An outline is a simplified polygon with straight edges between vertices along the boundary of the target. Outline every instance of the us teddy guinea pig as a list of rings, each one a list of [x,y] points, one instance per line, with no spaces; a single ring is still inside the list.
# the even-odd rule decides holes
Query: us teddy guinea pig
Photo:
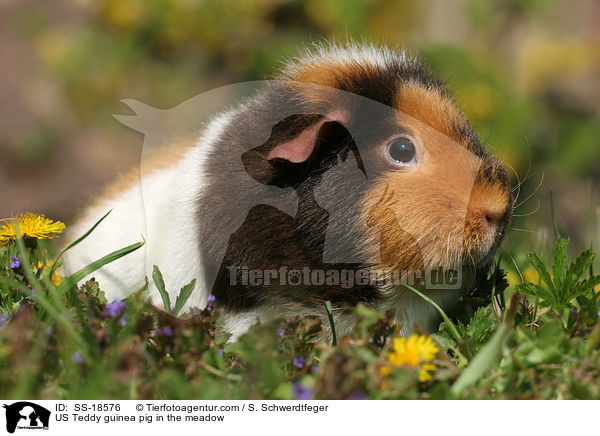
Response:
[[[74,238],[84,233],[109,210],[113,210],[88,238],[65,255],[66,272],[76,271],[97,258],[145,238],[146,246],[94,272],[108,299],[123,298],[144,287],[156,264],[161,270],[172,302],[182,287],[196,279],[196,286],[185,307],[204,307],[209,303],[224,310],[220,327],[236,338],[256,322],[308,313],[326,319],[325,301],[331,301],[337,333],[349,333],[356,323],[352,308],[359,302],[380,310],[394,309],[403,334],[410,333],[416,323],[430,330],[436,328],[437,310],[404,285],[414,285],[444,308],[456,303],[488,271],[511,218],[513,201],[507,172],[479,138],[440,81],[419,60],[385,48],[352,44],[322,45],[292,61],[263,89],[232,109],[218,114],[189,145],[174,145],[153,155],[146,163],[142,179],[135,171],[116,183],[88,209],[70,231]],[[150,278],[148,292],[154,303],[161,305],[160,295]],[[431,280],[439,272],[447,281]]]

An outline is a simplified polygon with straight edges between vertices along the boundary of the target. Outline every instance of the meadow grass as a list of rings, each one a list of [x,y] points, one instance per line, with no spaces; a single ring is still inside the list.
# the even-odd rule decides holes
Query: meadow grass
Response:
[[[600,284],[600,276],[593,274],[594,253],[589,249],[571,261],[568,257],[568,241],[558,235],[552,258],[544,260],[536,253],[523,254],[518,261],[505,255],[501,263],[516,266],[508,281],[499,261],[487,280],[461,302],[462,311],[449,315],[437,306],[443,320],[437,333],[427,335],[418,328],[410,338],[400,338],[392,313],[378,313],[363,305],[356,306],[357,328],[351,336],[339,338],[326,332],[336,331],[329,303],[325,309],[329,316],[329,326],[322,326],[319,318],[301,317],[256,325],[236,342],[228,342],[217,328],[221,311],[210,306],[178,316],[196,285],[195,281],[183,288],[175,302],[169,300],[158,265],[151,276],[163,298],[163,310],[152,305],[141,290],[124,300],[107,301],[98,282],[92,279],[79,287],[75,284],[102,266],[141,248],[143,241],[103,257],[70,277],[59,277],[60,256],[51,257],[52,249],[46,240],[27,236],[6,241],[0,250],[0,397],[16,399],[427,399],[535,399],[600,398],[600,302],[596,290]]]

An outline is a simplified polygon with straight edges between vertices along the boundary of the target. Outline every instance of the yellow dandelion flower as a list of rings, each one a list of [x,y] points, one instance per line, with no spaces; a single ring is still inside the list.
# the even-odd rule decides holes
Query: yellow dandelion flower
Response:
[[[420,367],[419,380],[423,382],[431,379],[430,372],[435,370],[436,366],[427,362],[431,361],[438,353],[439,349],[431,337],[424,335],[420,335],[412,334],[409,338],[401,337],[394,338],[393,343],[393,351],[387,355],[388,362],[394,366],[400,366],[407,365],[415,368]]]
[[[50,239],[59,236],[65,228],[65,224],[59,221],[55,222],[47,218],[43,215],[30,213],[20,215],[15,218],[4,220],[8,222],[0,228],[0,246],[6,245],[20,236],[24,237],[40,239]]]
[[[62,282],[64,278],[58,271],[55,271],[52,275],[51,279],[52,283],[56,286],[59,286]],[[48,262],[45,264],[40,261],[37,265],[36,270],[37,272],[51,269],[52,265],[52,263]]]

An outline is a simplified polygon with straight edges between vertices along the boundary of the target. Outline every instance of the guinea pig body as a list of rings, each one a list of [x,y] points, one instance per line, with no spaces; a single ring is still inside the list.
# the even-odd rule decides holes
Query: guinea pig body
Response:
[[[332,302],[336,328],[341,335],[351,331],[355,322],[352,308],[360,302],[381,310],[393,308],[404,333],[409,333],[416,322],[433,330],[437,311],[404,285],[414,285],[444,307],[456,302],[461,294],[472,288],[478,275],[486,272],[504,234],[513,207],[507,173],[478,138],[442,86],[420,63],[401,54],[369,46],[331,46],[294,61],[263,91],[236,108],[215,117],[198,139],[185,146],[161,152],[145,165],[144,177],[127,177],[93,205],[71,231],[74,236],[83,233],[109,209],[113,211],[88,239],[67,253],[66,268],[73,272],[99,257],[146,237],[146,246],[94,273],[109,298],[122,298],[144,287],[154,265],[159,266],[173,302],[182,287],[196,278],[197,285],[186,307],[205,307],[211,293],[215,298],[215,306],[225,309],[221,327],[236,338],[258,320],[312,313],[325,319],[324,303]],[[430,277],[449,273],[458,275],[442,285]],[[149,297],[160,304],[158,292],[150,282]]]

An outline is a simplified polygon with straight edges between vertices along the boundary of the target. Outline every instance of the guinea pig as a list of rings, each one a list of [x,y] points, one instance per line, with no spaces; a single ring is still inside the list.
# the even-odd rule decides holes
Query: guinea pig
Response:
[[[487,149],[443,85],[418,59],[385,48],[352,43],[317,45],[314,50],[290,61],[264,88],[227,111],[219,113],[191,142],[172,145],[148,158],[142,180],[135,172],[119,181],[88,209],[70,231],[74,238],[84,233],[109,209],[113,210],[88,238],[65,255],[66,272],[78,270],[91,261],[139,240],[143,234],[146,246],[100,269],[94,274],[110,301],[143,289],[156,264],[160,269],[173,302],[182,287],[196,278],[196,286],[185,308],[213,306],[224,309],[220,327],[235,339],[256,322],[302,314],[319,315],[327,327],[325,302],[330,300],[337,334],[350,333],[356,321],[353,309],[359,302],[378,310],[394,309],[402,334],[409,334],[417,323],[429,330],[436,329],[437,310],[405,285],[417,288],[444,308],[456,303],[488,272],[512,216],[513,200],[508,175],[496,157]],[[148,295],[157,304],[162,303],[157,289],[149,278]]]

